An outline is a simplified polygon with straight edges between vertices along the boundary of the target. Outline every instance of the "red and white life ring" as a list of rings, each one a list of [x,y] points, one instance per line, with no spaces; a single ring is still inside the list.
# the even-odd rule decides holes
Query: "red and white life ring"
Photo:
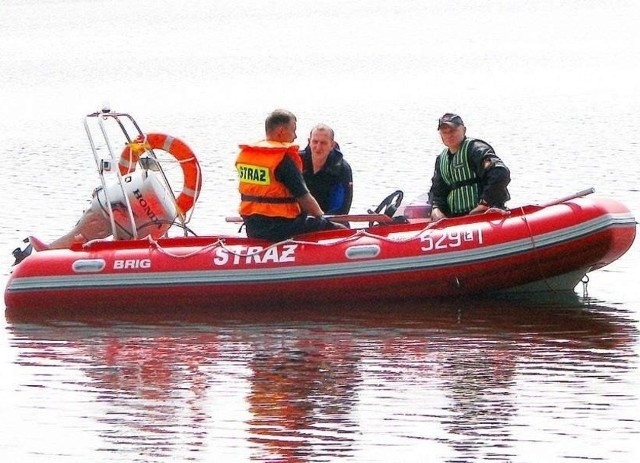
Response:
[[[166,134],[150,133],[143,138],[140,136],[134,141],[126,145],[121,154],[118,166],[121,175],[129,174],[135,170],[138,159],[148,150],[157,149],[170,153],[180,164],[183,174],[183,188],[176,201],[176,203],[183,215],[194,206],[201,189],[202,183],[201,170],[197,158],[191,149],[181,140]]]

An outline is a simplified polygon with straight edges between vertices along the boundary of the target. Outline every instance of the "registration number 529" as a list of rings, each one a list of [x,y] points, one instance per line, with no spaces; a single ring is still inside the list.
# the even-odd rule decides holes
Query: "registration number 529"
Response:
[[[448,230],[442,234],[434,235],[429,232],[421,236],[421,250],[425,252],[436,250],[440,250],[459,247],[464,243],[473,242],[482,245],[483,243],[483,236],[481,228],[463,231],[455,230]]]

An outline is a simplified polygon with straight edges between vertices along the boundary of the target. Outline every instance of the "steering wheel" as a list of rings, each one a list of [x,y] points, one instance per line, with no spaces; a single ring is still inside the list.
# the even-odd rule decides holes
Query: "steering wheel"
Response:
[[[401,203],[404,195],[403,191],[399,190],[396,190],[385,198],[382,201],[375,209],[374,211],[368,210],[368,213],[373,214],[378,214],[382,213],[390,218],[394,215]],[[369,224],[370,228],[376,222],[370,222]]]

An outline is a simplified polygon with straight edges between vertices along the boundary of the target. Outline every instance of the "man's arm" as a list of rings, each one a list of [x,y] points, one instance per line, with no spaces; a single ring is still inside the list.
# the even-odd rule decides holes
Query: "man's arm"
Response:
[[[305,195],[295,198],[303,211],[312,216],[317,217],[321,217],[324,213],[315,199],[308,191]]]
[[[446,209],[446,200],[448,192],[448,187],[440,175],[439,160],[439,155],[436,159],[433,176],[431,180],[431,188],[429,192],[429,199],[432,205],[431,220],[436,221],[446,217],[445,211]]]
[[[507,187],[510,182],[510,171],[499,157],[495,153],[492,147],[486,143],[478,140],[474,142],[472,154],[472,160],[481,183],[480,202],[479,206],[482,210],[472,212],[481,212],[491,207],[502,207],[506,201],[510,199]]]
[[[310,215],[317,217],[321,217],[323,212],[316,200],[310,193],[304,181],[302,174],[292,159],[287,155],[276,169],[275,173],[278,180],[284,183],[298,203],[303,211]]]
[[[353,194],[353,181],[352,170],[349,164],[343,159],[342,163],[343,163],[342,169],[341,182],[343,186],[344,190],[344,195],[342,203],[339,209],[338,214],[348,214],[350,210],[352,202]]]

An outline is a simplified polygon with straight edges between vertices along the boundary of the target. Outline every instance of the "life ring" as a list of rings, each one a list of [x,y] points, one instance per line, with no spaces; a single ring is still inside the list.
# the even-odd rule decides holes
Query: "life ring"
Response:
[[[183,174],[183,189],[175,202],[183,215],[192,208],[200,193],[202,182],[201,170],[196,156],[186,143],[179,139],[166,134],[154,133],[148,133],[144,137],[140,136],[132,142],[127,144],[121,154],[118,166],[121,175],[127,175],[135,170],[138,159],[147,151],[158,149],[168,152],[177,160],[181,167]]]

